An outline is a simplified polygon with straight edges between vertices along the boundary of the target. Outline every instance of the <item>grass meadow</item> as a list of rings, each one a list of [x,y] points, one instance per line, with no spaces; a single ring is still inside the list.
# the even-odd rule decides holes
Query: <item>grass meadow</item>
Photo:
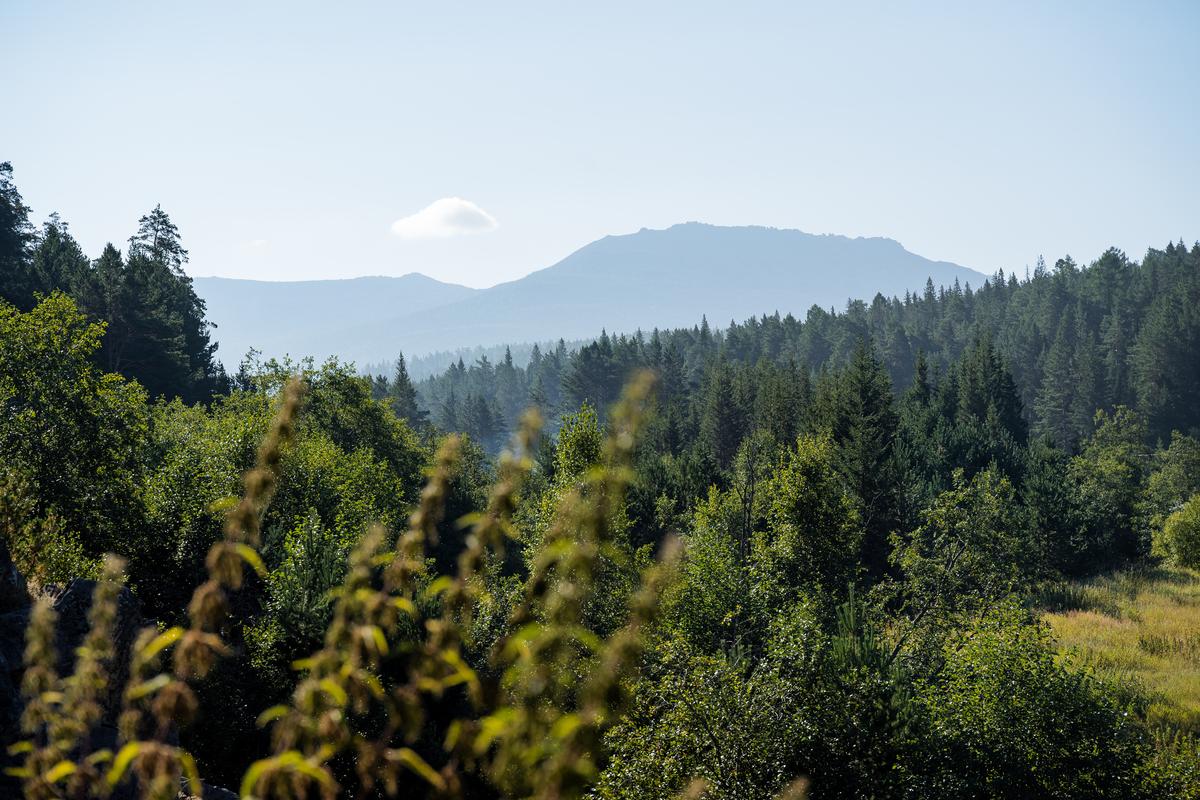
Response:
[[[1152,726],[1189,734],[1200,734],[1200,573],[1179,567],[1157,566],[1118,572],[1081,582],[1063,582],[1047,587],[1038,601],[1065,658],[1087,665],[1100,677],[1113,678],[1139,686],[1149,702],[1145,713]]]

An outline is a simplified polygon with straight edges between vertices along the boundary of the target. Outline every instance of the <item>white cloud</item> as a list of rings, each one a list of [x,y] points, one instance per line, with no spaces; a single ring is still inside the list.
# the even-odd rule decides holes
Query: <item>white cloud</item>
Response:
[[[495,218],[474,203],[459,197],[446,197],[438,200],[416,213],[397,220],[390,227],[394,234],[404,239],[442,238],[460,235],[483,233],[495,230],[500,226]]]

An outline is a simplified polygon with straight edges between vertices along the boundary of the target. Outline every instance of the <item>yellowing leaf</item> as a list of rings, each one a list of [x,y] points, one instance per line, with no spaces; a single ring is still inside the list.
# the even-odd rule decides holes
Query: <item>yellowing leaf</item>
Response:
[[[106,781],[110,787],[114,787],[121,781],[131,762],[136,758],[140,751],[140,742],[130,742],[120,749],[106,777]]]
[[[233,546],[240,557],[249,564],[259,576],[265,578],[267,574],[267,570],[258,552],[248,545],[242,543],[238,543]]]
[[[43,779],[48,783],[53,784],[73,774],[77,771],[77,766],[74,762],[67,760],[61,760],[43,775]]]
[[[140,654],[143,659],[148,661],[164,649],[174,644],[184,633],[183,628],[177,626],[168,629],[157,636],[147,645],[142,650]]]
[[[264,727],[287,714],[289,708],[284,705],[275,705],[262,712],[256,719],[256,726],[260,728]]]
[[[160,674],[148,680],[140,683],[130,688],[127,695],[129,700],[136,700],[154,693],[161,689],[170,683],[172,679],[168,674]]]
[[[444,790],[446,786],[444,778],[416,753],[408,748],[400,748],[399,750],[393,751],[391,755],[402,764],[425,779],[429,784],[440,790]]]
[[[342,686],[331,679],[327,678],[320,681],[318,685],[322,690],[332,698],[337,705],[344,706],[348,701],[348,696]]]

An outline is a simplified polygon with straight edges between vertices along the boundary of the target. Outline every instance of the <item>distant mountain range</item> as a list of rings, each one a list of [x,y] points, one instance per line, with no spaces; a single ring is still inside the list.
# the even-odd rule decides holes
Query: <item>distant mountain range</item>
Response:
[[[213,277],[194,278],[194,289],[207,303],[207,318],[217,326],[212,335],[219,344],[218,356],[227,368],[234,369],[252,346],[268,356],[339,355],[374,353],[373,360],[390,362],[397,355],[393,343],[380,343],[382,347],[342,350],[331,343],[349,341],[343,332],[369,319],[393,319],[422,310],[449,305],[475,294],[477,289],[441,282],[417,272],[398,277],[365,277],[353,279],[275,282]]]
[[[520,279],[481,290],[440,282],[415,272],[404,276],[293,282],[268,282],[221,278],[196,278],[195,289],[208,305],[208,318],[215,323],[220,358],[232,369],[252,345],[268,356],[334,355],[363,364],[393,359],[398,351],[411,356],[483,345],[594,337],[602,329],[619,332],[694,325],[705,315],[713,325],[776,312],[802,315],[814,305],[841,309],[849,300],[921,290],[929,278],[937,285],[981,284],[984,275],[953,263],[924,259],[886,238],[852,238],[761,227],[726,227],[686,222],[666,229],[606,237],[585,246],[554,265]]]

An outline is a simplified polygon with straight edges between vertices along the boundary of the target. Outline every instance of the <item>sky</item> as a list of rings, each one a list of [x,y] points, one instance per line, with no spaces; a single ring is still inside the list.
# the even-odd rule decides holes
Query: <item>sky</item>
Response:
[[[691,221],[894,238],[915,253],[992,273],[1070,254],[1085,264],[1113,245],[1138,258],[1150,247],[1200,235],[1200,2],[1052,3],[553,2],[94,2],[0,0],[0,67],[5,75],[0,150],[37,221],[57,210],[89,253],[130,237],[140,215],[159,203],[174,219],[191,254],[190,274],[285,280],[421,273],[483,288],[546,267],[598,237]]]

